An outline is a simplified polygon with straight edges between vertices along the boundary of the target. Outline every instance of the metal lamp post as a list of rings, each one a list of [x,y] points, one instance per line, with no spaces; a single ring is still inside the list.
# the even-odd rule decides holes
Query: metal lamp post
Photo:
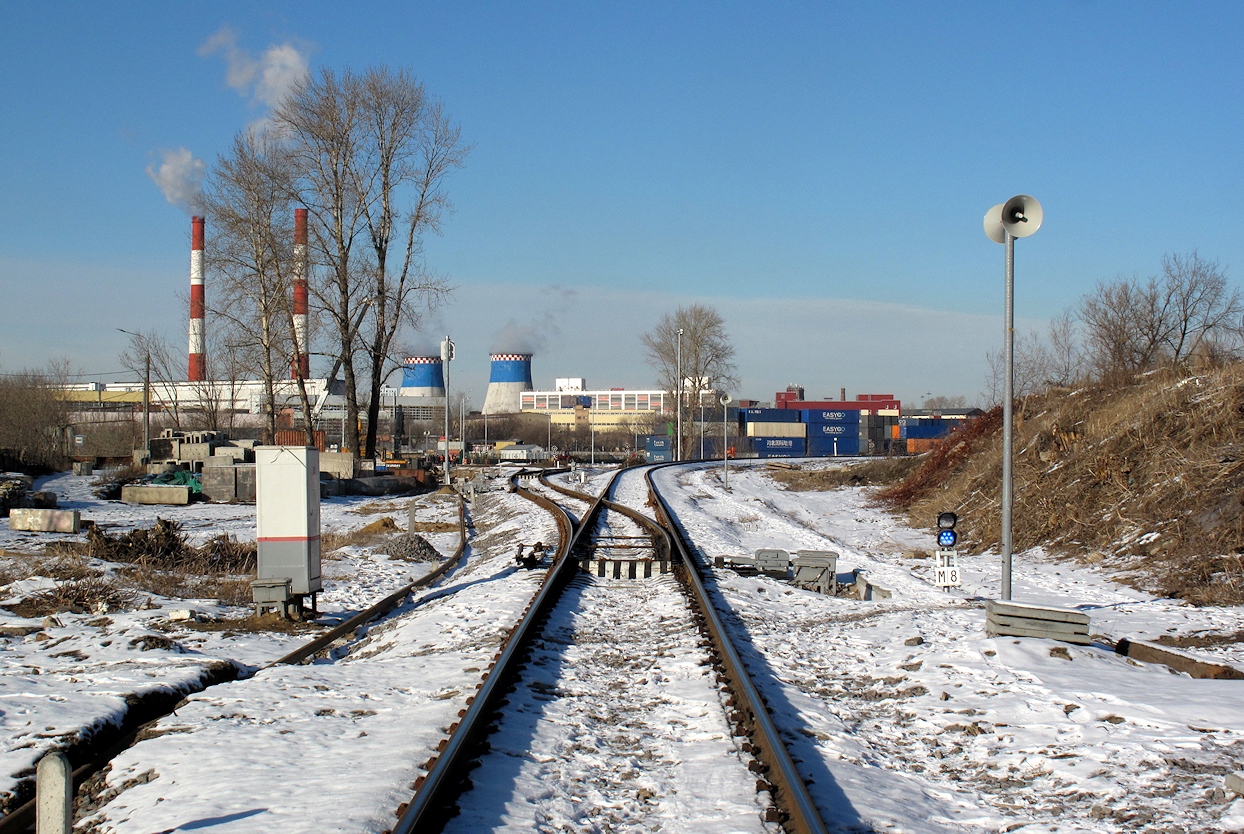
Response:
[[[450,430],[451,426],[450,419],[450,398],[449,391],[450,369],[450,362],[454,357],[455,345],[447,335],[441,344],[441,356],[444,370],[445,392],[445,405],[444,426],[445,436],[444,481],[447,487],[450,483]]]
[[[1004,324],[1005,362],[1003,404],[1003,438],[1000,548],[1002,552],[1001,599],[1010,601],[1012,593],[1012,572],[1013,446],[1014,354],[1014,239],[1030,236],[1040,228],[1043,218],[1042,207],[1036,199],[1027,195],[1017,195],[1003,204],[996,205],[986,212],[983,223],[985,233],[994,242],[1005,245],[1005,305]]]
[[[682,435],[681,431],[682,421],[682,415],[681,410],[683,386],[682,361],[682,354],[681,343],[684,330],[680,327],[677,332],[676,355],[677,386],[676,405],[676,429],[677,435],[676,440],[675,461],[681,460],[681,445]]]
[[[730,394],[722,392],[719,400],[723,408],[723,487],[728,490],[728,457],[729,451],[727,429],[728,425],[727,414],[727,407],[732,398]]]

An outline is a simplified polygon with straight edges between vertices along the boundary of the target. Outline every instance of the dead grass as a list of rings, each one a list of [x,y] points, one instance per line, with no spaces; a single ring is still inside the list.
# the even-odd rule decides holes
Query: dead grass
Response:
[[[1244,629],[1230,634],[1207,634],[1188,636],[1182,636],[1162,635],[1156,638],[1155,642],[1175,648],[1202,648],[1221,645],[1243,643],[1244,639]]]
[[[321,538],[321,548],[323,552],[331,552],[346,546],[368,546],[402,531],[392,517],[385,516],[359,529],[343,533],[331,533],[323,534]]]
[[[412,525],[410,532],[429,533],[456,533],[459,529],[458,523],[442,522],[417,522]]]
[[[374,502],[362,505],[350,511],[351,513],[361,515],[376,515],[382,513],[393,513],[395,509],[392,503],[376,503]]]
[[[1244,365],[1237,364],[1192,375],[1172,369],[1156,372],[1128,385],[1053,392],[1017,406],[1015,440],[1014,546],[1017,550],[1042,545],[1053,552],[1100,562],[1117,571],[1126,572],[1144,589],[1201,604],[1238,604],[1244,601],[1244,404]],[[961,546],[976,552],[997,546],[1000,535],[1001,414],[976,421],[940,449],[926,456],[924,465],[901,484],[878,496],[889,506],[905,511],[914,525],[930,526],[940,510],[958,512]]]
[[[874,460],[836,468],[811,470],[771,470],[769,474],[772,480],[784,484],[790,491],[822,491],[845,486],[873,486],[893,483],[907,476],[920,462],[919,458],[905,457],[894,457]]]
[[[113,581],[95,576],[63,582],[55,588],[33,594],[20,602],[9,606],[10,610],[19,617],[34,618],[63,612],[100,614],[135,607],[136,597],[133,591],[119,587]]]
[[[205,632],[224,632],[226,636],[236,633],[275,633],[298,634],[322,631],[326,627],[302,621],[287,620],[278,613],[273,612],[261,616],[249,615],[245,617],[201,622],[189,621],[177,624],[191,630]]]

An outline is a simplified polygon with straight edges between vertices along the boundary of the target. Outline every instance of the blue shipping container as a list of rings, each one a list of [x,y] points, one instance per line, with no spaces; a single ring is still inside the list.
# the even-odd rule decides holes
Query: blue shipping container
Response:
[[[854,425],[860,423],[860,412],[856,410],[830,410],[819,409],[815,410],[801,410],[802,421],[806,423],[836,423]]]
[[[807,442],[807,455],[811,457],[825,457],[837,455],[842,456],[854,456],[860,454],[860,442],[856,435],[841,438],[827,437],[818,437]]]
[[[672,446],[672,438],[667,436],[653,435],[645,438],[646,449],[650,451],[669,450]]]
[[[755,408],[740,409],[741,420],[748,422],[787,422],[796,423],[801,422],[801,411],[792,409]]]
[[[752,449],[760,457],[801,457],[805,455],[806,443],[803,438],[784,438],[758,437],[752,439]]]
[[[662,463],[672,461],[672,453],[668,451],[657,451],[647,450],[645,454],[645,459],[647,463]]]
[[[859,433],[858,427],[850,424],[834,423],[809,423],[807,427],[807,435],[809,439],[816,437],[858,437]]]

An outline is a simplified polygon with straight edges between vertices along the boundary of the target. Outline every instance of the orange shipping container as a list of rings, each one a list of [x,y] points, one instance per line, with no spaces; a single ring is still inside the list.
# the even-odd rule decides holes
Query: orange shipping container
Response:
[[[298,429],[277,429],[275,439],[275,445],[286,446],[306,446],[306,435],[304,430]],[[315,447],[322,452],[326,450],[325,433],[321,430],[314,431]]]

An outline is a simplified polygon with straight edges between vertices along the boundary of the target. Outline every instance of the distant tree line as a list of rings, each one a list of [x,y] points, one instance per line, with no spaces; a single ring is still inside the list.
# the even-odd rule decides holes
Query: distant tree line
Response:
[[[1244,302],[1239,289],[1230,285],[1224,266],[1195,252],[1185,255],[1169,254],[1162,258],[1160,273],[1144,279],[1134,276],[1098,282],[1092,291],[1051,321],[1046,333],[1031,332],[1016,336],[1014,367],[1016,396],[1022,396],[1055,387],[1071,387],[1093,382],[1108,384],[1124,383],[1142,373],[1170,365],[1219,364],[1240,359],[1244,349]],[[1001,350],[988,354],[989,370],[986,393],[992,403],[1001,401],[1005,357]]]

